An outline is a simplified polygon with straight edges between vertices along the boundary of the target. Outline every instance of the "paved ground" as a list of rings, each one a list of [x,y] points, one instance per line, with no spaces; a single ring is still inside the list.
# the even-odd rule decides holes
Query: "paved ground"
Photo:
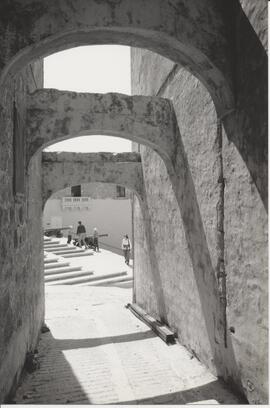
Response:
[[[134,316],[124,305],[131,301],[132,294],[131,289],[115,287],[94,287],[46,286],[46,321],[51,331],[42,335],[38,348],[40,368],[27,376],[17,391],[15,399],[17,404],[64,404],[68,403],[79,404],[166,404],[207,403],[236,404],[240,401],[232,394],[197,360],[178,344],[168,346],[143,323]]]
[[[82,266],[83,269],[88,270],[92,270],[96,274],[104,274],[104,271],[107,271],[111,273],[118,272],[127,271],[127,273],[130,273],[132,266],[132,259],[130,262],[130,266],[127,266],[124,261],[124,255],[121,256],[110,251],[102,248],[100,248],[100,252],[96,252],[92,251],[93,255],[88,257],[82,257],[70,258],[66,259],[71,265]],[[66,238],[61,238],[59,243],[66,243]]]

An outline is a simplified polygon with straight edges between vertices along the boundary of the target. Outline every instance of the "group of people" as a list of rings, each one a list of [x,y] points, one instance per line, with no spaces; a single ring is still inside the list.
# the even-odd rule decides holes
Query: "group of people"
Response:
[[[84,245],[86,249],[88,247],[88,243],[86,241],[86,231],[85,227],[80,220],[78,223],[77,231],[77,235],[80,247]],[[99,236],[97,228],[95,227],[93,231],[93,246],[95,251],[98,252],[99,252]]]
[[[129,265],[130,259],[130,255],[132,247],[131,244],[130,240],[127,234],[123,236],[122,244],[122,248],[126,264]],[[87,249],[88,245],[86,241],[86,229],[84,225],[83,225],[81,221],[78,221],[77,234],[79,245],[80,247],[84,245]],[[95,227],[93,231],[93,242],[94,250],[98,252],[99,252],[99,236],[97,228]]]

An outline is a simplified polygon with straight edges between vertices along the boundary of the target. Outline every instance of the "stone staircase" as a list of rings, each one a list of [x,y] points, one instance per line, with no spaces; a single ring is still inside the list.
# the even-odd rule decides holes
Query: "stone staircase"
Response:
[[[80,266],[72,265],[65,259],[68,258],[86,256],[90,256],[94,254],[92,250],[87,250],[63,243],[60,240],[44,237],[44,277],[46,285],[65,285],[88,286],[112,286],[131,287],[133,280],[132,276],[128,276],[127,271],[116,272],[104,274],[95,275],[94,271],[85,270]]]

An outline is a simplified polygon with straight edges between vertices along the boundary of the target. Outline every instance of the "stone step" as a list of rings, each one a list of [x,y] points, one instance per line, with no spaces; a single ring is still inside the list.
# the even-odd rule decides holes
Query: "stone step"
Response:
[[[55,284],[53,283],[60,285],[65,283],[62,282],[66,282],[68,280],[85,279],[89,279],[91,275],[95,272],[91,271],[87,271],[77,270],[79,271],[75,271],[66,273],[56,274],[49,276],[45,276],[45,283],[50,282],[50,284]]]
[[[50,263],[49,263],[45,265],[44,264],[44,269],[46,270],[56,268],[65,267],[70,265],[70,263],[68,262],[52,262]]]
[[[53,245],[61,244],[61,241],[60,240],[56,240],[54,241],[52,240],[49,242],[44,243],[44,245],[52,245],[55,244]]]
[[[44,250],[48,250],[46,249],[52,250],[50,249],[65,248],[69,246],[66,244],[55,244],[53,245],[44,245]]]
[[[44,252],[49,253],[51,253],[55,251],[67,250],[70,247],[64,246],[66,247],[56,247],[44,248]]]
[[[50,252],[60,251],[73,250],[77,248],[73,247],[67,246],[62,247],[56,246],[54,247],[44,248],[45,251],[49,253]]]
[[[67,279],[60,282],[57,282],[51,284],[53,285],[76,285],[80,283],[97,281],[100,280],[104,280],[106,277],[109,278],[126,275],[128,273],[125,271],[123,272],[119,272],[103,275],[96,276],[92,277],[84,277],[72,279]]]
[[[59,258],[57,257],[54,257],[50,258],[44,259],[44,264],[54,263],[58,261]]]
[[[53,239],[47,242],[44,242],[44,245],[50,245],[55,244],[53,245],[61,244],[59,245],[63,244],[66,244],[66,242],[63,242],[58,239],[54,239],[53,241]]]
[[[84,249],[80,249],[66,248],[66,249],[50,251],[48,252],[52,252],[57,255],[67,254],[78,253],[84,253],[85,251]]]
[[[45,237],[43,239],[45,243],[46,241],[46,243],[51,241],[51,238],[43,236]]]
[[[45,270],[44,273],[45,276],[53,275],[54,274],[67,273],[75,271],[81,271],[82,267],[78,266],[65,266],[67,267],[52,268],[54,269]]]
[[[133,287],[133,280],[128,280],[130,281],[121,282],[110,285],[110,286],[114,287],[118,286],[116,287],[123,288],[129,288],[129,289]]]
[[[105,286],[109,285],[113,286],[113,284],[128,282],[132,282],[133,280],[133,278],[129,276],[124,276],[120,277],[116,277],[111,279],[109,278],[99,281],[90,282],[88,283],[78,285],[80,286]]]
[[[77,251],[76,252],[67,254],[62,254],[61,257],[66,258],[72,258],[86,256],[90,256],[94,255],[93,252],[85,252],[87,251],[83,252]]]

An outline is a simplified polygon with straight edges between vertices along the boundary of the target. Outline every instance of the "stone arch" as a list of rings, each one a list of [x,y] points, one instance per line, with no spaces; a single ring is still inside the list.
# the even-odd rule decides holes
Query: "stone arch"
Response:
[[[46,56],[58,51],[82,45],[101,44],[120,44],[143,48],[160,54],[185,67],[202,81],[211,94],[220,116],[224,115],[234,107],[231,52],[230,47],[228,21],[223,16],[223,6],[215,0],[106,0],[102,1],[94,0],[57,0],[48,3],[41,0],[16,0],[16,8],[7,0],[2,0],[0,6],[1,44],[7,44],[0,51],[0,63],[1,83],[32,61],[38,58]]]
[[[67,187],[85,183],[98,182],[110,184],[120,185],[127,188],[136,194],[140,202],[143,202],[144,190],[142,167],[140,160],[140,155],[136,153],[113,154],[105,153],[93,153],[43,152],[42,157],[42,185],[43,207],[50,196],[54,193]]]
[[[157,97],[133,96],[112,93],[106,94],[97,94],[79,93],[46,89],[37,91],[29,96],[27,110],[27,143],[28,161],[39,151],[49,145],[68,138],[84,135],[99,134],[117,136],[150,146],[154,150],[162,157],[170,174],[173,172],[173,165],[175,158],[177,142],[178,128],[173,106],[169,100]]]

